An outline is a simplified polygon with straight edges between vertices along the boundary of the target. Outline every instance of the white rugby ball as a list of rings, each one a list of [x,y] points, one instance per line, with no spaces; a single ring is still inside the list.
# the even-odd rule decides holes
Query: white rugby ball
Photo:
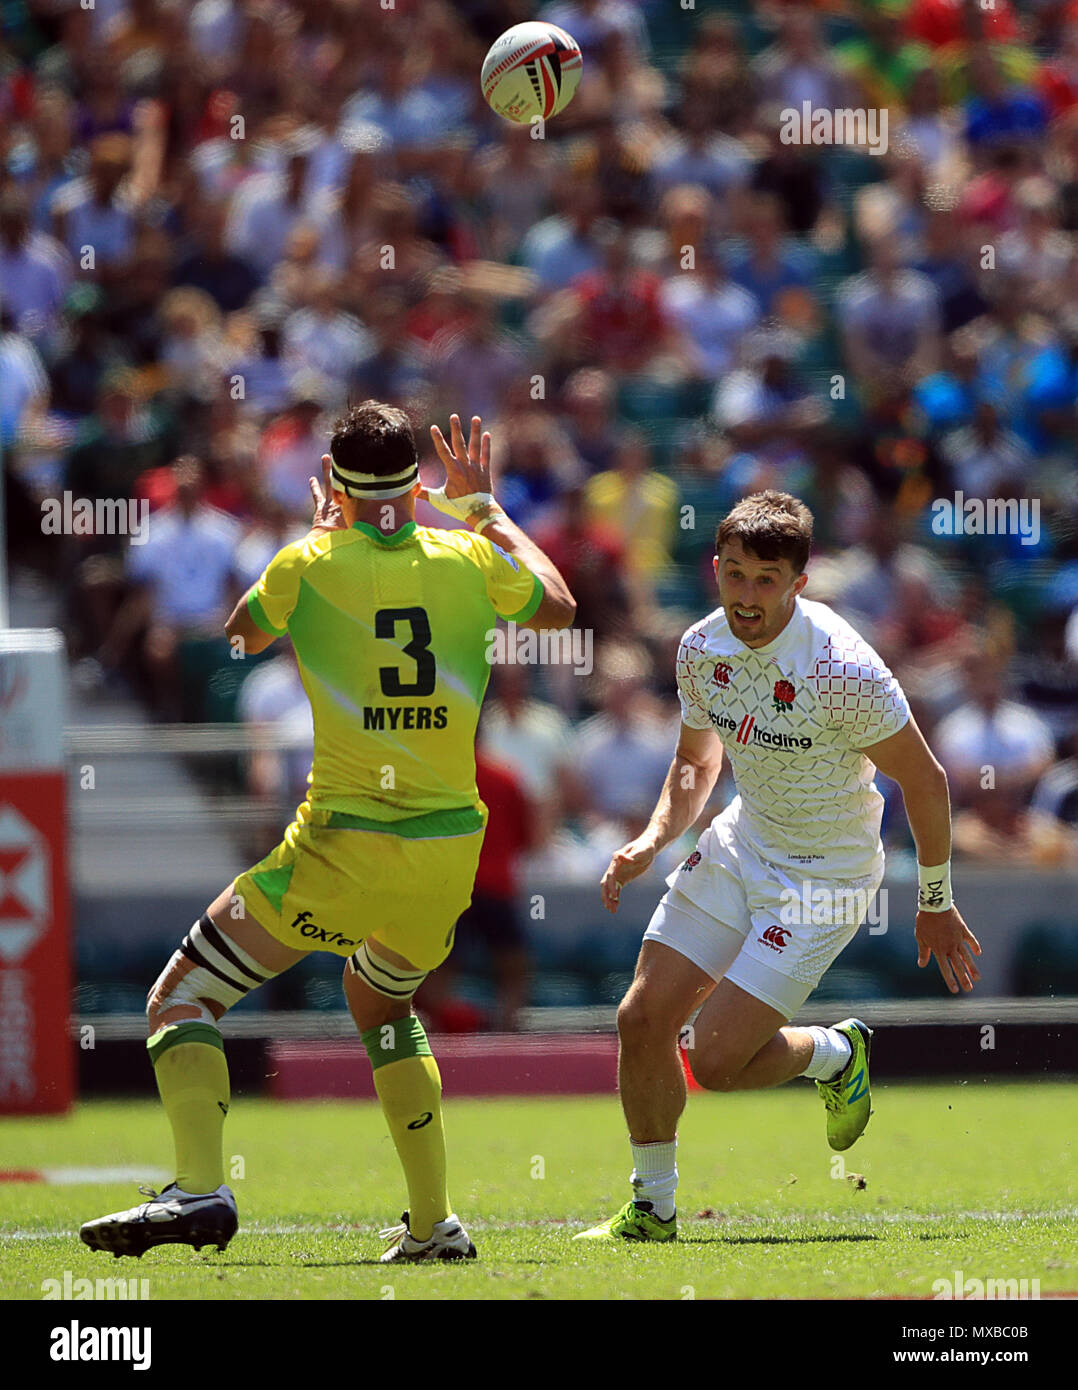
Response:
[[[544,21],[529,21],[513,26],[494,42],[483,63],[481,81],[483,97],[497,114],[516,123],[527,123],[539,116],[545,120],[563,111],[577,90],[582,68],[581,51],[575,40],[563,29]]]

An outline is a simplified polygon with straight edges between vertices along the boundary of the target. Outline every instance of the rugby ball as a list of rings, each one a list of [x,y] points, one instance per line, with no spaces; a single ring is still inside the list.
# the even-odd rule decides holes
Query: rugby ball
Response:
[[[565,30],[544,21],[530,21],[515,25],[500,36],[491,47],[483,63],[481,81],[483,97],[496,113],[506,119],[523,124],[538,118],[548,119],[565,109],[577,90],[582,68],[582,56],[578,44]]]

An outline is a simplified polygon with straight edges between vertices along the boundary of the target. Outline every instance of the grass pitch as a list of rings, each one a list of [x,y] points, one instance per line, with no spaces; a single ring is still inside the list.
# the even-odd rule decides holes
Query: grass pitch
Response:
[[[758,1094],[693,1095],[680,1130],[680,1239],[675,1245],[603,1247],[571,1242],[573,1232],[613,1213],[628,1197],[629,1154],[616,1098],[446,1101],[452,1200],[479,1247],[475,1264],[389,1268],[378,1266],[378,1227],[392,1225],[406,1203],[402,1179],[376,1103],[285,1103],[237,1098],[225,1131],[242,1226],[225,1253],[161,1247],[138,1261],[89,1252],[76,1237],[80,1222],[139,1201],[134,1185],[0,1182],[0,1300],[40,1299],[47,1279],[147,1278],[150,1299],[605,1299],[933,1297],[933,1281],[955,1277],[1038,1279],[1041,1293],[1078,1291],[1078,1199],[1069,1178],[1077,1171],[1078,1095],[1068,1084],[991,1084],[972,1082],[875,1087],[873,1119],[864,1137],[844,1156],[833,1155],[825,1143],[823,1107],[807,1083]],[[66,1119],[0,1120],[0,1170],[126,1164],[160,1172],[172,1162],[167,1122],[156,1102],[86,1103]]]

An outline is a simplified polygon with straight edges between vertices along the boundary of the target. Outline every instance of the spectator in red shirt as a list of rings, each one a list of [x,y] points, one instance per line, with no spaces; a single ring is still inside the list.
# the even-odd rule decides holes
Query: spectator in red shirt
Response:
[[[979,0],[914,0],[906,18],[906,32],[912,38],[937,48],[953,43],[974,42],[983,39],[1005,42],[1014,41],[1018,36],[1018,28],[1009,0],[995,0],[991,6],[981,4]]]
[[[408,312],[405,329],[409,344],[417,350],[429,351],[432,343],[442,334],[451,336],[463,331],[470,321],[469,299],[465,293],[460,269],[455,266],[443,266],[431,272],[423,281],[419,300]]]
[[[1063,44],[1061,53],[1042,67],[1037,85],[1041,95],[1047,103],[1051,118],[1060,116],[1078,104],[1078,9],[1074,18],[1069,21],[1063,35]]]
[[[644,371],[662,348],[668,331],[659,300],[660,279],[634,265],[628,232],[619,229],[606,244],[603,269],[578,277],[566,292],[574,305],[572,319],[580,361],[613,371],[630,372]]]
[[[258,446],[258,471],[260,485],[273,499],[288,509],[290,516],[303,516],[309,509],[309,488],[307,482],[311,469],[311,460],[317,460],[324,445],[325,433],[319,423],[324,404],[325,384],[315,373],[298,373],[292,384],[292,398],[286,411],[271,421],[264,430]]]
[[[415,1000],[420,1010],[430,1015],[435,1027],[448,1031],[472,1031],[479,1021],[472,1009],[449,997],[453,966],[463,946],[466,955],[472,943],[480,943],[492,962],[497,988],[497,1003],[492,1025],[496,1031],[518,1031],[520,1010],[527,1004],[530,964],[527,937],[517,908],[520,857],[534,846],[536,835],[533,807],[516,772],[488,757],[479,745],[476,750],[476,778],[479,794],[490,812],[470,906],[458,921],[455,942],[457,953],[425,981]]]
[[[582,486],[567,489],[559,500],[555,520],[536,530],[536,540],[564,576],[577,600],[577,627],[593,630],[596,643],[633,622],[631,597],[625,574],[625,554],[621,539],[603,524],[589,519]]]

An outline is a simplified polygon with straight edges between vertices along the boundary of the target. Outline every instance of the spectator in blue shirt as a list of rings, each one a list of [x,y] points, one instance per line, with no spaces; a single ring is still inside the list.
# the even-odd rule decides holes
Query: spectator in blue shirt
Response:
[[[977,150],[1006,141],[1029,141],[1038,139],[1045,134],[1048,122],[1048,111],[1043,99],[1032,91],[1008,88],[994,56],[988,48],[974,53],[969,62],[969,77],[974,93],[965,104],[966,117],[965,132],[967,141]]]
[[[745,236],[751,249],[731,259],[730,278],[758,300],[765,318],[778,313],[782,294],[791,289],[807,289],[812,283],[816,258],[810,249],[786,238],[782,205],[777,196],[769,193],[759,193],[753,196],[745,227]]]
[[[977,384],[978,350],[976,335],[964,328],[951,333],[945,341],[943,362],[939,370],[920,379],[913,388],[913,402],[922,417],[926,432],[938,435],[968,423],[972,418],[978,401]]]
[[[569,184],[562,212],[540,221],[524,238],[520,254],[522,264],[536,273],[541,291],[547,292],[565,288],[576,276],[600,270],[605,262],[600,238],[596,235],[601,208],[599,189],[590,176],[580,176]]]
[[[981,345],[977,375],[978,396],[995,402],[1002,418],[1032,450],[1039,453],[1052,445],[1051,415],[1073,404],[1073,371],[1068,352],[1046,319],[1026,313],[1026,284],[1021,278],[997,271],[997,300],[990,313],[978,322],[989,341]]]

